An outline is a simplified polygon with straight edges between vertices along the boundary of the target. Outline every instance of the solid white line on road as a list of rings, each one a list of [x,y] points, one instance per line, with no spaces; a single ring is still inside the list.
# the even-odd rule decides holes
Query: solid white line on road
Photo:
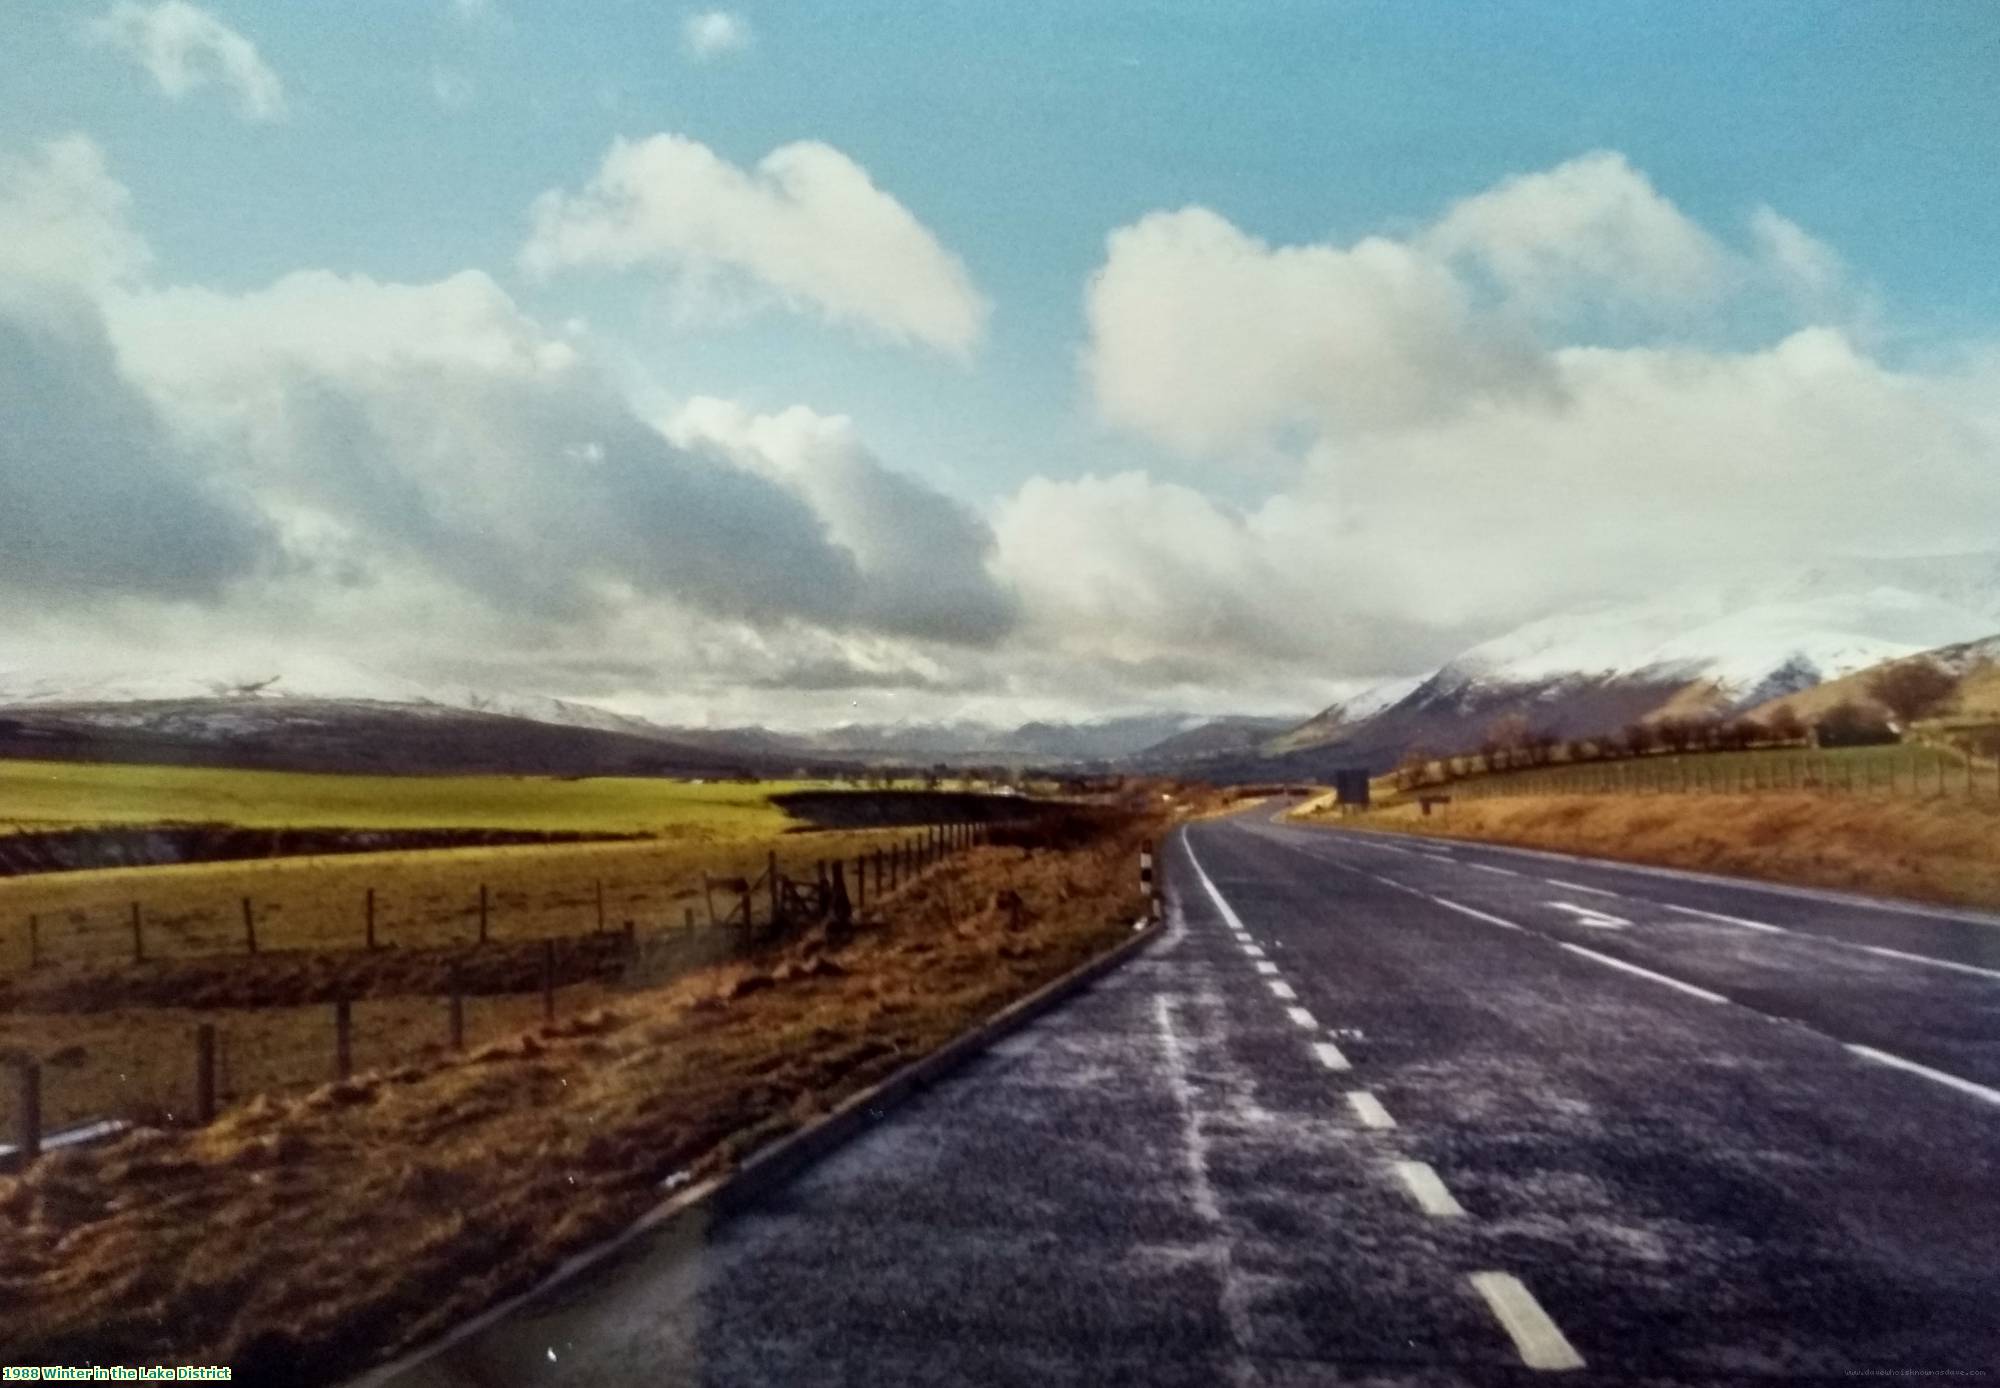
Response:
[[[1313,1050],[1316,1056],[1325,1068],[1334,1071],[1345,1071],[1351,1068],[1348,1060],[1335,1043],[1324,1041],[1314,1043]]]
[[[1565,889],[1606,896],[1623,900],[1621,893],[1614,891],[1585,885],[1559,879],[1545,878],[1544,881]]]
[[[1438,905],[1483,922],[1512,930],[1521,931],[1525,928],[1514,922],[1445,899],[1423,894],[1429,900]]]
[[[1287,1009],[1287,1015],[1294,1024],[1309,1030],[1317,1029],[1317,1023],[1310,1012],[1302,1007],[1294,1006]]]
[[[1870,1061],[1916,1074],[1992,1104],[2000,1105],[2000,1091],[1864,1045],[1846,1042],[1846,1049]]]
[[[1229,927],[1240,934],[1245,931],[1245,926],[1215,886],[1198,861],[1190,838],[1183,833],[1181,840],[1199,880]]]
[[[1556,1372],[1584,1368],[1584,1360],[1520,1280],[1509,1273],[1483,1272],[1471,1274],[1468,1279],[1513,1341],[1525,1367]]]
[[[1433,1168],[1428,1163],[1413,1161],[1393,1162],[1393,1169],[1417,1204],[1425,1213],[1438,1217],[1463,1217],[1466,1213],[1449,1191]]]
[[[1256,971],[1260,974],[1269,976],[1278,974],[1278,968],[1276,964],[1268,961],[1260,961],[1255,964]]]
[[[1668,903],[1660,903],[1666,909],[1678,913],[1767,933],[1787,934],[1793,933],[1782,927],[1761,922]]]
[[[1377,1098],[1369,1090],[1347,1091],[1346,1099],[1358,1120],[1365,1128],[1391,1130],[1397,1126],[1393,1118]]]
[[[1877,955],[2000,980],[2000,971],[1902,951],[1887,947],[1864,945],[1857,947]]]
[[[1663,985],[1712,1003],[1730,1003],[1730,999],[1722,995],[1581,946],[1563,942],[1561,948],[1613,968]]]
[[[1511,870],[1487,864],[1477,863],[1468,863],[1467,866],[1497,875],[1515,878],[1519,878],[1523,875]]]
[[[1273,995],[1283,1001],[1296,1001],[1297,994],[1290,984],[1276,979],[1268,981],[1268,986]]]

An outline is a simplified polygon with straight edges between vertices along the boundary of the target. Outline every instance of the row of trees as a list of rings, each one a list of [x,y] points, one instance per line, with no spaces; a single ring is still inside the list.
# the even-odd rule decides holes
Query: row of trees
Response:
[[[1807,745],[1830,747],[1894,743],[1914,722],[1942,710],[1958,687],[1956,678],[1929,660],[1917,659],[1886,666],[1865,683],[1871,704],[1842,699],[1809,722],[1787,703],[1779,706],[1763,719],[1712,714],[1671,715],[1629,723],[1618,732],[1568,739],[1516,712],[1489,723],[1475,751],[1449,753],[1414,744],[1397,767],[1396,780],[1402,788],[1478,773],[1548,765],[1558,760],[1574,763],[1676,753]]]

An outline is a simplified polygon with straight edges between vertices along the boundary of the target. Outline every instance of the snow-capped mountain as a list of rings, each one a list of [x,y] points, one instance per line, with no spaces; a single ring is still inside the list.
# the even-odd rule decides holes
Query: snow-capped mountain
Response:
[[[1703,578],[1644,601],[1583,607],[1533,620],[1462,652],[1428,674],[1375,686],[1262,745],[1256,762],[1235,769],[1246,775],[1272,775],[1288,760],[1301,773],[1336,764],[1388,765],[1418,743],[1437,751],[1470,748],[1492,720],[1513,713],[1562,736],[1585,735],[1665,712],[1738,712],[1896,658],[1983,639],[2000,630],[2000,555],[1984,554],[1935,558],[1849,559],[1789,569],[1765,566],[1724,578]]]

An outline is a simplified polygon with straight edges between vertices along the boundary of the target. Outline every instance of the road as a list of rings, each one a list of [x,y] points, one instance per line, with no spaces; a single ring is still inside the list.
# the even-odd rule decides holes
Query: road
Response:
[[[392,1381],[402,1385],[624,1382],[1027,1385],[1616,1382],[1673,1384],[1923,1375],[1979,1380],[2000,1364],[2000,921],[1503,850],[1279,825],[1258,814],[1189,826],[1162,855],[1172,903],[1167,936],[1132,963],[962,1071],[768,1201],[688,1244],[644,1246]]]

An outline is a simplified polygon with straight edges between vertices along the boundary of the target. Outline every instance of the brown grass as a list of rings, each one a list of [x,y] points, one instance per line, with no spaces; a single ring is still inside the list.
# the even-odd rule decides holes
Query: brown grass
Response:
[[[486,1304],[531,1284],[565,1257],[617,1230],[660,1199],[662,1179],[711,1174],[1125,936],[1138,910],[1134,864],[1139,838],[1165,826],[1140,819],[1071,851],[977,848],[883,901],[846,939],[816,932],[743,963],[707,969],[660,989],[608,996],[600,1010],[460,1056],[422,1059],[293,1097],[256,1097],[202,1130],[147,1129],[100,1148],[51,1153],[20,1177],[0,1181],[0,1306],[6,1306],[8,1357],[19,1362],[231,1363],[241,1381],[326,1381],[439,1332]],[[1017,927],[1000,894],[1010,890],[1024,901]]]
[[[650,841],[373,853],[43,874],[0,880],[0,975],[25,971],[29,964],[28,917],[36,915],[43,959],[112,962],[132,957],[131,903],[140,902],[144,947],[149,958],[244,953],[243,897],[252,899],[260,950],[357,949],[365,943],[365,892],[375,888],[378,944],[433,949],[477,938],[479,886],[489,888],[489,939],[577,935],[596,928],[596,884],[603,883],[608,926],[634,918],[643,931],[681,922],[690,907],[702,918],[701,874],[754,876],[772,848],[790,871],[821,857],[851,857],[910,837],[912,830],[799,833],[769,840],[718,839],[696,832]]]
[[[1758,794],[1665,796],[1527,796],[1453,803],[1424,819],[1412,804],[1345,821],[1351,827],[1414,831],[1953,905],[2000,908],[2000,804],[1960,799],[1907,799],[1839,794],[1767,792]]]

